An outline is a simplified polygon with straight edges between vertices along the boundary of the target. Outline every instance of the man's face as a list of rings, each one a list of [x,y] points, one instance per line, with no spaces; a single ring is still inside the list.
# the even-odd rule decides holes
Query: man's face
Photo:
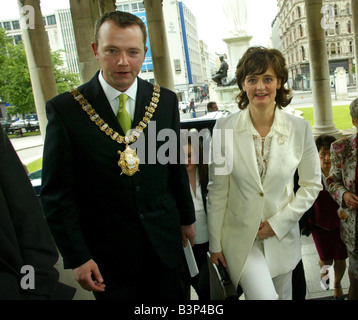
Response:
[[[100,27],[98,35],[98,45],[93,43],[92,47],[96,58],[99,62],[102,70],[104,79],[114,88],[122,92],[126,91],[134,82],[141,69],[148,48],[144,46],[142,32],[139,26],[134,25],[124,28],[120,28],[112,21],[105,21]]]

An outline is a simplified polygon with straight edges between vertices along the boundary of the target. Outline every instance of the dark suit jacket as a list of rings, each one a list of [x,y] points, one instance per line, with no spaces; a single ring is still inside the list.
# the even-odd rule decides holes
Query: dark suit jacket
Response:
[[[0,124],[0,300],[5,299],[46,299],[56,295],[60,286],[58,282],[59,275],[54,266],[58,259],[58,252],[43,214],[42,209],[27,175],[18,157]],[[26,265],[31,265],[34,269],[35,288],[23,290],[20,284],[22,278],[29,275],[29,271],[21,273],[21,268]],[[57,298],[72,299],[74,292],[68,296],[58,296]]]
[[[70,93],[64,93],[48,101],[46,106],[48,121],[46,139],[44,147],[42,201],[46,216],[58,247],[64,259],[65,268],[75,268],[92,258],[99,266],[100,271],[106,269],[108,273],[129,272],[135,267],[138,251],[145,241],[149,241],[163,262],[170,267],[179,267],[182,258],[181,225],[191,225],[195,220],[194,206],[192,202],[185,165],[152,163],[157,151],[162,152],[168,148],[166,141],[155,141],[159,131],[170,127],[179,138],[179,117],[176,94],[161,87],[160,100],[151,122],[155,127],[154,133],[150,134],[147,127],[140,137],[145,143],[145,149],[137,150],[141,160],[140,170],[131,177],[121,174],[121,170],[117,164],[119,159],[118,150],[124,150],[124,145],[114,141],[95,125]],[[79,88],[80,91],[104,121],[112,128],[124,135],[99,82],[97,73],[90,81]],[[133,127],[137,126],[151,100],[154,86],[138,77],[138,87]],[[175,156],[173,160],[178,161],[180,148],[171,138],[170,154]]]

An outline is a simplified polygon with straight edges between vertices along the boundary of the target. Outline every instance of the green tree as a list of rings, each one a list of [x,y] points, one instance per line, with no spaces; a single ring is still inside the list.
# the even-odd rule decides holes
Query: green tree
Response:
[[[30,76],[24,47],[22,43],[14,44],[11,38],[8,37],[5,29],[0,28],[0,99],[5,102],[9,103],[12,107],[7,110],[11,114],[23,114],[36,112],[32,90]],[[60,94],[79,84],[79,76],[63,68],[63,62],[60,52],[53,52],[51,55],[54,73],[58,91]]]

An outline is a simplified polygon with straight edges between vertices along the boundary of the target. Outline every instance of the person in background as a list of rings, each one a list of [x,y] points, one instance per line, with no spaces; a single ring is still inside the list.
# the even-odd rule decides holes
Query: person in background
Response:
[[[199,269],[199,274],[192,278],[191,279],[191,284],[196,291],[200,300],[206,301],[210,299],[210,284],[209,271],[207,259],[207,253],[209,250],[209,242],[206,207],[208,176],[208,165],[204,158],[203,149],[199,141],[198,135],[193,132],[189,132],[188,134],[182,134],[182,140],[185,157],[185,162],[190,184],[191,193],[195,208],[196,221],[194,224],[196,235],[194,241],[195,244],[193,248],[194,255]]]
[[[209,246],[213,264],[219,261],[228,268],[231,278],[235,286],[241,285],[247,300],[257,300],[292,299],[292,271],[301,259],[301,248],[298,222],[303,214],[311,207],[322,188],[319,161],[310,125],[307,121],[288,114],[282,109],[291,102],[290,91],[284,87],[289,76],[284,57],[279,50],[260,47],[250,47],[237,64],[236,77],[240,92],[238,98],[239,112],[217,120],[212,140],[212,158],[209,166],[208,209]],[[294,175],[297,168],[300,187],[294,196]]]
[[[350,283],[348,295],[348,300],[358,300],[358,258],[357,223],[358,195],[357,158],[357,144],[358,142],[356,133],[333,142],[330,149],[331,163],[331,167],[329,175],[326,181],[327,189],[331,196],[339,204],[338,212],[338,216],[340,220],[340,231],[341,237],[346,246],[348,254],[349,262],[348,272]],[[350,113],[353,125],[358,129],[358,97],[350,105]]]
[[[54,267],[59,257],[58,252],[47,224],[39,201],[21,162],[3,129],[0,124],[0,300],[71,300],[75,293],[75,289],[59,282],[59,273]]]
[[[43,161],[43,181],[41,197],[47,220],[63,258],[65,268],[73,269],[76,279],[85,290],[93,291],[96,299],[115,300],[185,300],[188,292],[182,276],[185,265],[183,246],[194,244],[194,230],[195,214],[185,165],[180,163],[180,143],[168,151],[169,160],[159,158],[162,154],[157,150],[165,148],[166,141],[148,141],[156,138],[162,129],[168,129],[180,137],[178,101],[175,93],[138,78],[147,51],[146,42],[146,27],[141,18],[127,12],[114,11],[105,13],[96,23],[93,52],[101,67],[91,80],[75,90],[56,96],[46,103],[48,122]]]
[[[330,146],[337,139],[333,136],[325,135],[321,135],[316,138],[316,144],[320,159],[322,174],[322,182],[323,188],[315,202],[313,208],[309,221],[313,239],[320,259],[319,262],[321,269],[321,276],[325,286],[329,289],[328,283],[324,282],[328,271],[321,268],[333,265],[334,269],[334,298],[337,300],[343,300],[343,293],[341,285],[341,281],[345,272],[346,266],[347,251],[345,246],[340,237],[340,221],[337,214],[338,206],[337,202],[333,200],[327,190],[326,180],[329,175],[331,165]]]
[[[212,101],[210,101],[207,105],[207,112],[214,112],[218,111],[218,107],[216,102]]]

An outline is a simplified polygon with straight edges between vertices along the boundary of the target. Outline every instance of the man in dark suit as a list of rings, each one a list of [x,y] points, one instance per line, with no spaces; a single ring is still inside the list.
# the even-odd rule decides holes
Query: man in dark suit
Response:
[[[212,80],[213,80],[218,84],[216,85],[221,86],[223,85],[223,81],[226,79],[228,70],[229,67],[227,62],[224,60],[224,56],[221,56],[219,57],[220,61],[220,66],[218,71],[217,71],[215,75],[213,75]]]
[[[80,86],[76,92],[62,94],[48,101],[46,106],[48,121],[47,133],[44,147],[42,201],[46,217],[64,261],[65,267],[74,269],[75,278],[83,288],[93,291],[97,299],[184,299],[187,293],[183,289],[183,244],[193,244],[195,215],[185,166],[180,163],[179,115],[177,97],[174,93],[164,88],[158,88],[138,77],[146,52],[146,28],[141,19],[129,13],[116,11],[104,14],[96,24],[95,41],[91,46],[102,69],[89,82]],[[159,131],[175,133],[178,141],[173,148],[173,135],[167,139],[157,139]],[[129,96],[123,107],[120,96],[123,92]],[[128,144],[132,150],[137,146],[137,154],[127,148]],[[135,129],[130,132],[122,127]],[[169,162],[161,161],[168,156]]]
[[[75,289],[59,283],[59,274],[54,266],[58,259],[58,253],[54,242],[42,211],[41,206],[24,168],[3,129],[0,124],[0,300],[20,300],[27,299],[34,300],[57,299],[73,299]]]

